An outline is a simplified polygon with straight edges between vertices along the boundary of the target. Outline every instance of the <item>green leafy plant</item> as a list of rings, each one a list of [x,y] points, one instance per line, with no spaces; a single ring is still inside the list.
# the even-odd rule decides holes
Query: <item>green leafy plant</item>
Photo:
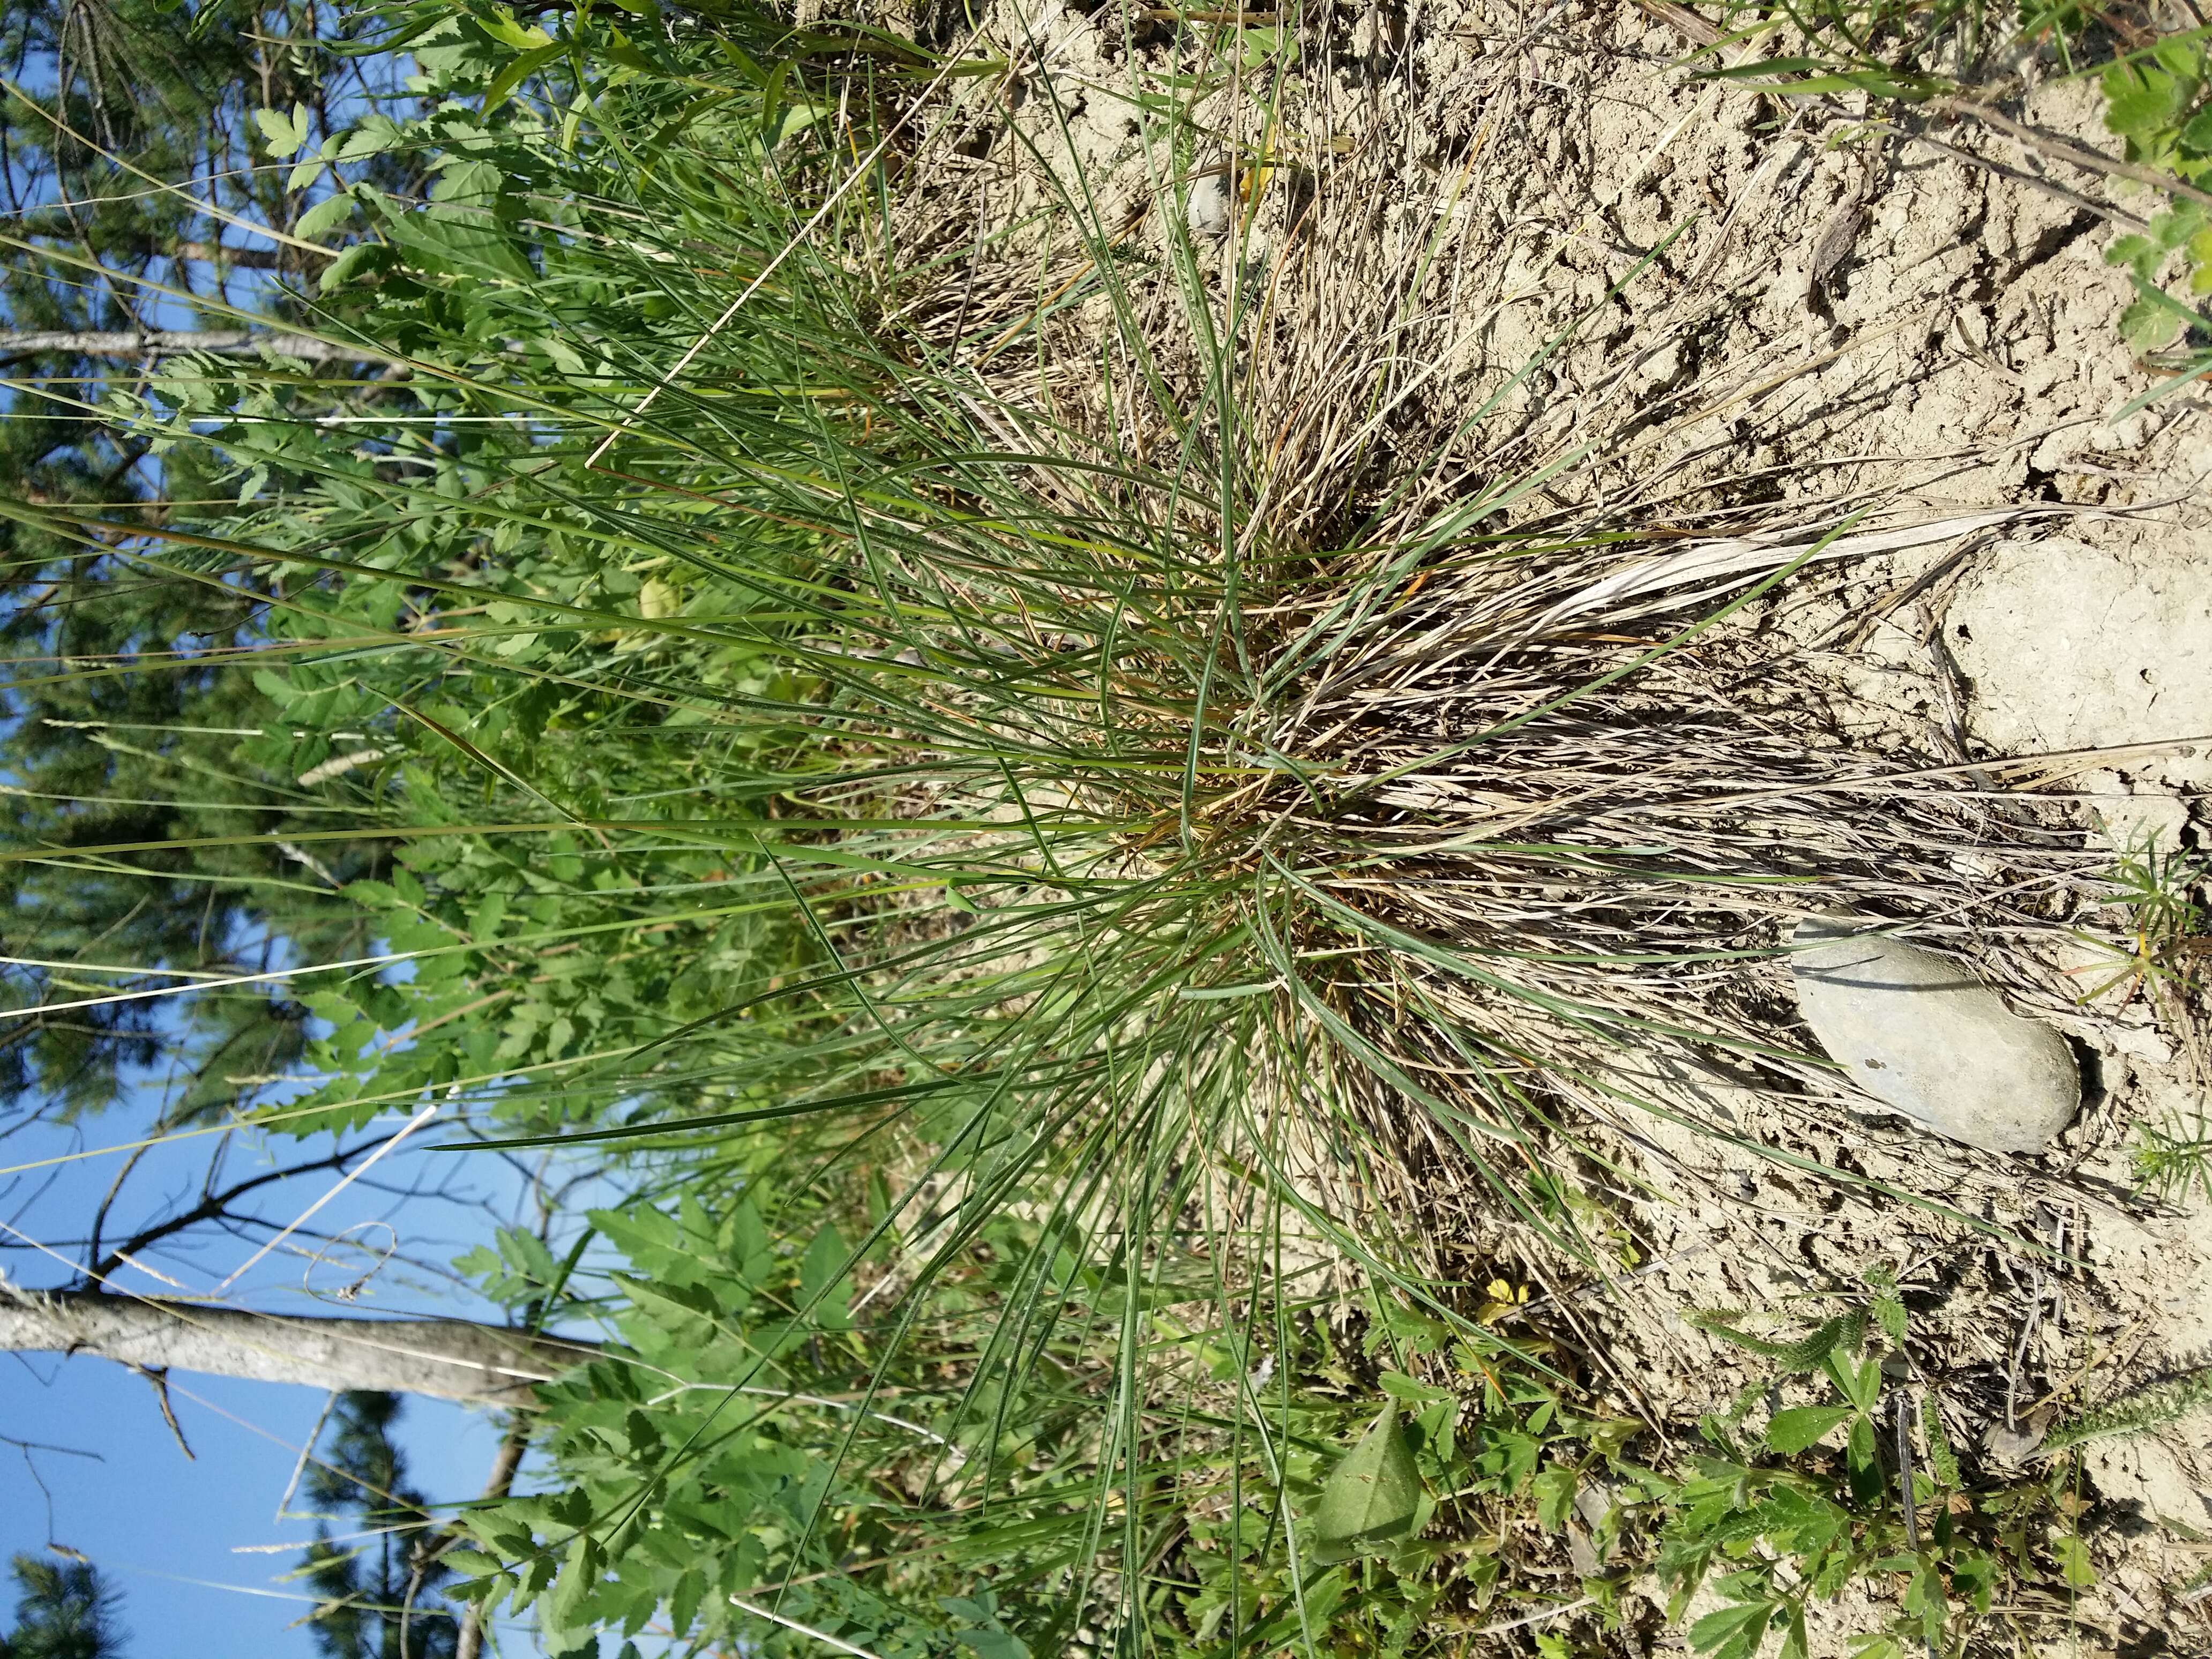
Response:
[[[2043,1451],[2050,1455],[2097,1439],[2153,1432],[2212,1402],[2212,1368],[2198,1368],[2149,1382],[2100,1407],[2081,1411],[2056,1423],[2044,1439]]]
[[[2126,941],[2122,961],[2114,972],[2099,979],[2088,994],[2100,995],[2118,988],[2144,995],[2164,1012],[2172,1012],[2173,1000],[2185,1000],[2201,988],[2207,947],[2208,918],[2203,898],[2212,861],[2177,845],[2162,845],[2154,834],[2144,834],[2124,846],[2106,878],[2111,890],[2106,904],[2125,914]]]
[[[1322,1487],[1315,1516],[1316,1559],[1328,1562],[1386,1550],[1409,1539],[1424,1516],[1424,1492],[1413,1451],[1395,1407],[1389,1407],[1332,1472]]]
[[[2111,969],[2100,972],[2085,995],[2142,995],[2170,1030],[2181,1030],[2192,1019],[2203,993],[2211,927],[2203,897],[2209,867],[2203,857],[2145,835],[2125,846],[2110,873],[2110,906],[2124,913],[2128,923],[2125,941],[2115,948]],[[2172,1199],[2193,1192],[2212,1200],[2212,1134],[2199,1108],[2172,1111],[2160,1121],[2140,1121],[2135,1127],[2132,1153],[2138,1185]]]
[[[2160,1122],[2142,1121],[2136,1126],[2131,1152],[2137,1184],[2171,1200],[2191,1195],[2212,1203],[2212,1125],[2200,1109],[2189,1116],[2175,1111]]]
[[[1859,1653],[1896,1659],[1923,1644],[1942,1650],[1955,1630],[1989,1611],[2007,1571],[1972,1499],[1959,1503],[1957,1463],[1931,1414],[1923,1419],[1910,1394],[1886,1389],[1882,1352],[1868,1348],[1869,1326],[1893,1344],[1904,1340],[1907,1314],[1891,1279],[1877,1274],[1869,1301],[1787,1343],[1747,1335],[1726,1315],[1698,1322],[1738,1346],[1827,1382],[1829,1400],[1772,1410],[1755,1449],[1741,1443],[1741,1422],[1759,1393],[1749,1389],[1731,1418],[1707,1418],[1704,1428],[1713,1451],[1698,1459],[1698,1474],[1671,1492],[1657,1565],[1677,1613],[1708,1583],[1723,1602],[1692,1624],[1691,1644],[1718,1659],[1749,1659],[1778,1631],[1786,1659],[1803,1659],[1808,1604],[1837,1599],[1849,1585],[1901,1582],[1894,1614],[1863,1635]],[[1912,1468],[1911,1427],[1924,1423],[1927,1468]],[[1840,1456],[1826,1448],[1840,1431]]]
[[[2207,40],[2201,31],[2166,40],[2112,64],[2102,76],[2108,128],[2124,139],[2127,161],[2170,173],[2197,193],[2178,198],[2152,219],[2148,230],[2116,239],[2106,256],[2110,263],[2127,269],[2139,293],[2121,319],[2122,334],[2141,354],[2155,354],[2192,331],[2199,337],[2196,349],[2172,368],[2176,386],[2212,373],[2212,352],[2203,342],[2207,319],[2166,291],[2169,266],[2192,299],[2212,292],[2212,224],[2203,194],[2212,183],[2212,102],[2208,102]]]

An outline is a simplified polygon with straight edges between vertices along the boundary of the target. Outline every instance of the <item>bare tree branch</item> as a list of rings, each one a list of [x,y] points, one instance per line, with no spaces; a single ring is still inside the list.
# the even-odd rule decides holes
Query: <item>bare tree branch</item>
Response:
[[[123,1297],[76,1291],[36,1292],[0,1281],[0,1351],[89,1352],[147,1371],[173,1368],[258,1380],[301,1383],[328,1390],[385,1390],[520,1408],[534,1403],[534,1386],[599,1354],[598,1346],[469,1322],[384,1320],[268,1315],[217,1308],[184,1299]]]
[[[198,1224],[224,1217],[234,1200],[259,1188],[316,1171],[339,1169],[372,1150],[376,1143],[371,1142],[295,1166],[269,1170],[237,1182],[220,1193],[208,1192],[193,1208],[177,1213],[137,1232],[119,1247],[109,1251],[88,1269],[86,1277],[94,1284],[105,1284],[127,1258],[142,1254],[154,1243]],[[108,1206],[103,1203],[100,1218],[104,1218]]]
[[[390,355],[371,347],[337,344],[305,335],[246,330],[149,331],[0,331],[0,357],[15,358],[40,353],[59,352],[76,356],[118,358],[161,357],[188,352],[234,355],[255,353],[265,347],[282,355],[311,362],[391,362]]]

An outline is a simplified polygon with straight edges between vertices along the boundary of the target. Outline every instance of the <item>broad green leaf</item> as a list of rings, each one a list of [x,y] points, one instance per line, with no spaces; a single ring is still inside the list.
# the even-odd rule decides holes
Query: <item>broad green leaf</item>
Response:
[[[1881,1361],[1871,1358],[1855,1364],[1846,1354],[1837,1351],[1827,1357],[1823,1366],[1845,1398],[1863,1413],[1871,1413],[1879,1401],[1881,1384]]]
[[[2109,246],[2105,257],[2108,264],[2134,268],[2146,276],[2154,276],[2156,261],[2166,251],[2160,243],[2145,235],[2132,234],[2117,239]]]
[[[1243,28],[1240,32],[1240,55],[1243,66],[1249,70],[1261,70],[1272,60],[1279,59],[1285,65],[1298,61],[1299,47],[1293,30],[1279,26]]]
[[[2051,1542],[2052,1553],[2068,1584],[2076,1589],[2088,1589],[2096,1583],[2098,1577],[2085,1543],[2078,1534],[2069,1533],[2056,1536]]]
[[[1951,1562],[1953,1590],[1979,1613],[1987,1614],[1991,1606],[1996,1576],[1996,1563],[1990,1554],[1978,1549],[1961,1551]]]
[[[1887,1482],[1877,1455],[1875,1430],[1870,1418],[1862,1413],[1854,1420],[1847,1444],[1847,1471],[1852,1495],[1862,1504],[1873,1504],[1881,1498]]]
[[[1562,1530],[1572,1509],[1579,1472],[1569,1466],[1555,1466],[1541,1471],[1532,1484],[1532,1492],[1536,1500],[1539,1522],[1547,1531],[1556,1532]]]
[[[2152,57],[2170,72],[2183,82],[2192,96],[2205,69],[2202,39],[2184,37],[2161,40],[2153,44]]]
[[[1856,1409],[1849,1405],[1796,1407],[1778,1412],[1771,1419],[1766,1433],[1767,1444],[1774,1450],[1787,1456],[1802,1453],[1821,1439],[1832,1428],[1853,1416]]]
[[[1378,1382],[1387,1395],[1410,1407],[1421,1407],[1444,1401],[1455,1401],[1457,1397],[1449,1390],[1431,1386],[1400,1371],[1386,1370],[1378,1376]]]
[[[544,1616],[548,1625],[562,1632],[577,1629],[584,1601],[596,1584],[601,1570],[601,1555],[596,1541],[587,1534],[579,1534],[571,1542],[558,1577],[545,1601]]]
[[[353,198],[346,191],[337,191],[312,206],[301,215],[295,228],[295,234],[305,239],[313,240],[343,223],[352,216],[355,207]]]
[[[811,1241],[803,1258],[800,1276],[800,1306],[813,1308],[812,1318],[825,1327],[839,1328],[847,1322],[851,1287],[849,1279],[841,1281],[838,1275],[848,1261],[848,1248],[834,1225],[823,1228]]]
[[[523,81],[564,53],[568,49],[564,42],[553,41],[523,52],[507,64],[493,80],[484,96],[483,113],[488,116],[498,108]]]
[[[2190,100],[2193,89],[2188,83],[2160,70],[2125,66],[2116,68],[2105,80],[2108,104],[2105,123],[2111,131],[2139,143],[2153,142],[2175,124]]]
[[[476,20],[486,33],[507,46],[526,52],[543,48],[552,38],[540,27],[521,23],[503,8],[488,15],[478,14]]]
[[[707,1586],[703,1574],[696,1568],[690,1568],[681,1573],[669,1602],[672,1626],[674,1634],[680,1638],[687,1635],[706,1593]]]
[[[1689,1634],[1692,1647],[1700,1652],[1712,1654],[1716,1659],[1747,1659],[1757,1651],[1776,1610],[1771,1603],[1759,1601],[1723,1607],[1703,1616],[1692,1626]]]
[[[1901,1601],[1905,1611],[1918,1617],[1926,1639],[1932,1643],[1939,1638],[1947,1621],[1948,1607],[1939,1566],[1934,1556],[1923,1555]]]
[[[1322,1487],[1316,1516],[1316,1558],[1326,1562],[1387,1551],[1411,1534],[1419,1510],[1423,1484],[1395,1407],[1385,1409],[1356,1446],[1340,1462]]]
[[[2124,340],[2140,352],[2158,349],[2168,344],[2180,333],[2183,325],[2168,309],[2145,295],[2130,303],[2122,313],[2118,328]]]
[[[361,277],[391,267],[398,262],[394,250],[385,244],[375,242],[358,242],[344,249],[325,270],[319,283],[319,291],[327,295]]]

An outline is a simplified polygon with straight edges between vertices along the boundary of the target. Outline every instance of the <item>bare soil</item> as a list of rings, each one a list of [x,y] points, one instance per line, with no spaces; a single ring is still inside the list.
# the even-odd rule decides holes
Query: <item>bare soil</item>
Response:
[[[2102,257],[2116,232],[2156,209],[2144,194],[1969,116],[1888,127],[1854,96],[1788,101],[1695,76],[1677,28],[1628,4],[1458,0],[1312,15],[1279,84],[1264,58],[1197,108],[1205,137],[1183,165],[1237,184],[1188,210],[1166,188],[1167,147],[1146,149],[1133,112],[1147,79],[1218,63],[1188,31],[1040,0],[994,13],[985,32],[1024,65],[1008,85],[966,91],[971,118],[933,185],[948,203],[997,188],[992,221],[1053,213],[1052,175],[1083,179],[1101,224],[1169,259],[1172,219],[1245,216],[1228,236],[1194,238],[1208,282],[1267,291],[1273,321],[1249,373],[1287,402],[1352,368],[1333,353],[1395,353],[1387,410],[1356,465],[1346,431],[1285,430],[1354,491],[1414,453],[1434,458],[1401,516],[1417,517],[1503,473],[1559,469],[1510,509],[1525,518],[1590,508],[1663,535],[1829,522],[1848,509],[1885,525],[2010,508],[1978,533],[1808,573],[1746,621],[1814,659],[1871,744],[1900,741],[1962,761],[2105,749],[2064,775],[2112,847],[2202,848],[2212,776],[2212,422],[2201,387],[2114,418],[2154,378],[2117,332],[2130,285]],[[2078,1044],[2091,1085],[2080,1120],[2042,1157],[2005,1158],[1950,1146],[1849,1099],[1719,1098],[1747,1130],[1879,1183],[1948,1194],[1960,1220],[1808,1176],[1657,1121],[1622,1144],[1651,1190],[1615,1194],[1644,1265],[1571,1299],[1626,1408],[1679,1422],[1723,1408],[1771,1370],[1685,1322],[1698,1309],[1806,1310],[1880,1261],[1898,1265],[1913,1316],[1906,1357],[1954,1444],[1982,1469],[2025,1468],[2040,1425],[2212,1360],[2212,1214],[2199,1197],[2142,1191],[2130,1158],[2141,1124],[2195,1121],[2206,1091],[2202,1034],[2130,978],[2075,959],[2022,994]],[[2100,1580],[2077,1599],[2014,1609],[2024,1651],[2212,1654],[2212,1601],[2192,1588],[2212,1559],[2212,1412],[2085,1451]],[[2009,119],[2107,152],[2094,88],[2023,53],[1990,97]],[[1028,276],[969,289],[962,321],[1019,316],[1082,264],[1079,240],[1045,234]],[[1850,1607],[1814,1631],[1817,1653],[1844,1653]]]

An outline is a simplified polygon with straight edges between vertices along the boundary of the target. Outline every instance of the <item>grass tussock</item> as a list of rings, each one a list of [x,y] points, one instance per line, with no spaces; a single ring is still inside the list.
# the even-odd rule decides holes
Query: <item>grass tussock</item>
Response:
[[[1727,1553],[1695,1518],[1755,1490],[1741,1528],[1859,1571],[1911,1532],[1869,1453],[1822,1486],[1717,1440],[1734,1468],[1679,1482],[1628,1458],[1644,1424],[1595,1400],[1563,1345],[1499,1334],[1528,1291],[1498,1277],[1510,1241],[1568,1270],[1596,1261],[1581,1170],[1620,1167],[1652,1113],[1838,1182],[1767,1124],[1721,1120],[1716,1089],[1825,1112],[1852,1099],[1804,1043],[1778,949],[1794,918],[1840,909],[1920,932],[2033,993],[2038,945],[2098,922],[2097,862],[2069,811],[1963,756],[1858,740],[1808,659],[1758,628],[1766,602],[1808,567],[1926,542],[1960,526],[1875,526],[1863,508],[1793,522],[1640,523],[1545,495],[1582,455],[1522,455],[1501,422],[1535,364],[1498,365],[1485,401],[1453,407],[1440,366],[1480,361],[1480,328],[1447,303],[1467,240],[1449,187],[1381,224],[1387,153],[1340,150],[1283,51],[1213,37],[1131,80],[1132,142],[1104,177],[1083,170],[1079,118],[1018,16],[933,54],[855,33],[763,72],[769,31],[589,37],[623,70],[558,100],[496,24],[422,16],[416,40],[453,100],[374,137],[444,158],[426,201],[357,191],[349,245],[299,303],[349,369],[182,359],[102,417],[209,461],[227,505],[118,518],[40,502],[9,513],[172,579],[251,592],[273,719],[248,759],[343,824],[286,835],[401,846],[398,874],[358,886],[416,975],[331,993],[319,1093],[289,1115],[323,1127],[442,1089],[478,1139],[629,1163],[647,1205],[592,1218],[628,1264],[604,1291],[621,1350],[547,1397],[568,1487],[484,1516],[464,1572],[564,1635],[671,1608],[677,1630],[731,1631],[730,1596],[781,1632],[886,1631],[986,1560],[1001,1588],[939,1602],[972,1648],[1285,1650],[1344,1617],[1348,1651],[1407,1651],[1426,1628],[1486,1641],[1509,1560],[1577,1563],[1567,1539],[1664,1537],[1679,1603]],[[1378,1392],[1415,1424],[1429,1508],[1393,1520],[1391,1565],[1302,1556],[1298,1531]],[[517,1243],[481,1270],[542,1315],[569,1276]],[[1767,1577],[1719,1644],[1797,1616],[1811,1590]],[[1833,1371],[1871,1437],[1881,1371],[1871,1357]],[[1231,179],[1229,229],[1193,233],[1193,191]]]

